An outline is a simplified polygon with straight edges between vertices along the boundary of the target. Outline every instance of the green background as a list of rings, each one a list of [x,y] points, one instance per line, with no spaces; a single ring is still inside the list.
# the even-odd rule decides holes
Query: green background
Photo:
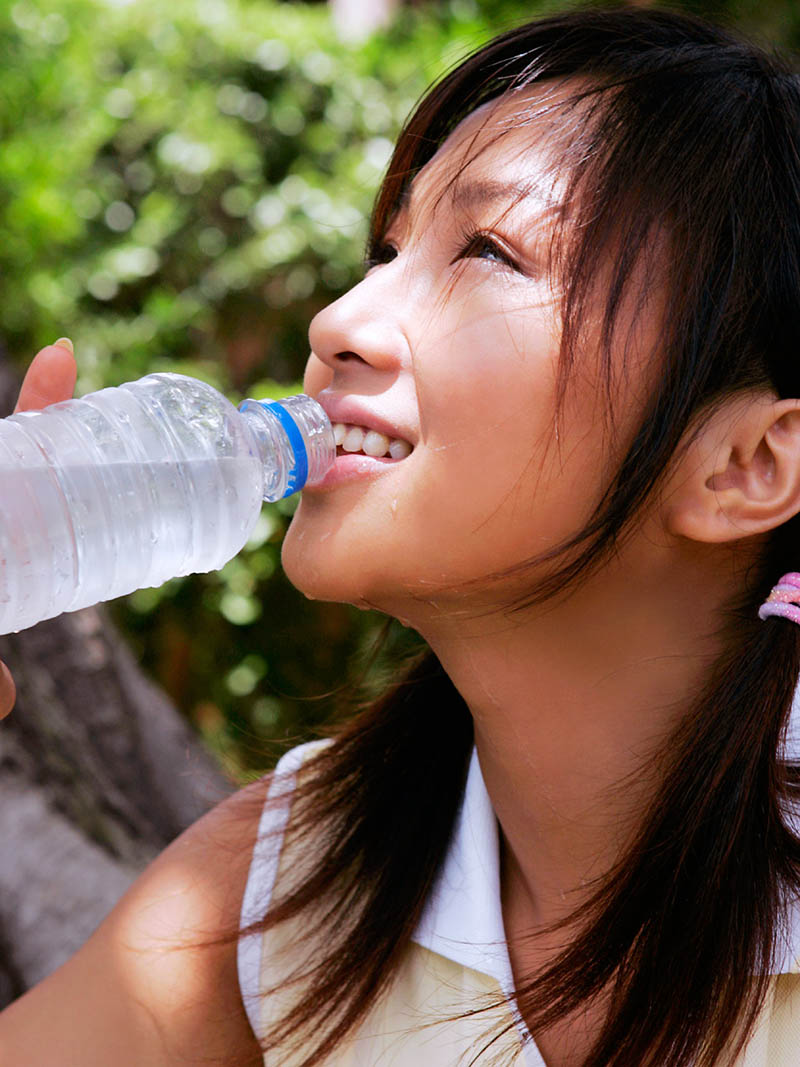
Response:
[[[458,1],[401,8],[391,26],[357,47],[337,42],[327,6],[241,0],[21,0],[0,10],[0,340],[21,370],[38,348],[65,334],[74,340],[79,367],[79,394],[166,368],[202,377],[236,400],[245,395],[278,396],[297,391],[307,352],[306,330],[313,314],[359,279],[368,214],[395,135],[424,88],[489,36],[523,20],[569,4]],[[280,570],[278,550],[293,502],[266,506],[248,547],[219,573],[175,580],[116,602],[112,610],[142,661],[238,779],[268,765],[286,742],[309,736],[335,703],[348,703],[368,672],[367,693],[381,673],[372,662],[385,621],[375,614],[307,601],[288,585]],[[679,5],[741,27],[769,43],[791,47],[800,44],[800,7],[795,0],[709,2]],[[395,625],[377,659],[387,668],[415,642],[415,636]]]

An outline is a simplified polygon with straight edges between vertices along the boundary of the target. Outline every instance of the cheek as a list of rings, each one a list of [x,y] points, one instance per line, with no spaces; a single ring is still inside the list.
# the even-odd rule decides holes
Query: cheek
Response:
[[[556,432],[557,339],[546,323],[534,324],[507,316],[502,328],[495,325],[478,345],[467,344],[456,334],[417,375],[426,448],[425,492],[416,500],[428,530],[436,526],[453,560],[460,555],[465,568],[474,572],[499,570],[541,553],[566,540],[584,525],[596,500],[603,459],[598,436],[592,430],[595,402],[594,391],[567,397]]]
[[[503,452],[528,458],[553,434],[558,343],[549,307],[482,307],[478,298],[456,316],[455,328],[426,342],[424,357],[414,362],[423,439],[434,449],[460,448],[472,454]]]

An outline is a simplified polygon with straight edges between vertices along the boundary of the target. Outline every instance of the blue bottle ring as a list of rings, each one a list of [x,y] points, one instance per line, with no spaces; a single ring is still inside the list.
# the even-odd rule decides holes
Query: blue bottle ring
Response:
[[[303,488],[308,478],[308,456],[304,439],[300,430],[288,410],[279,402],[274,401],[270,402],[260,401],[263,407],[277,417],[286,433],[294,455],[294,465],[289,469],[287,487],[282,497],[289,496]]]

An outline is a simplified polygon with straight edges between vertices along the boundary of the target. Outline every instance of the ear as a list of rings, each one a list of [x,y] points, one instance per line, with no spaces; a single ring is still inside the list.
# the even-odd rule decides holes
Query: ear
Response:
[[[780,400],[773,393],[749,391],[737,394],[716,409],[680,456],[663,498],[665,526],[669,532],[701,542],[720,543],[762,534],[782,524],[800,511],[800,400]]]

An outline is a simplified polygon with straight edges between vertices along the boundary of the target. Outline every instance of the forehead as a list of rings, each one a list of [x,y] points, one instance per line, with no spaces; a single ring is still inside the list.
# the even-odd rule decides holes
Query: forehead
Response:
[[[523,204],[540,211],[560,204],[565,184],[563,170],[558,167],[559,152],[568,136],[569,114],[574,107],[575,85],[555,82],[527,88],[487,102],[463,119],[405,190],[398,214],[429,217],[444,206],[468,212],[484,207],[502,210]]]

